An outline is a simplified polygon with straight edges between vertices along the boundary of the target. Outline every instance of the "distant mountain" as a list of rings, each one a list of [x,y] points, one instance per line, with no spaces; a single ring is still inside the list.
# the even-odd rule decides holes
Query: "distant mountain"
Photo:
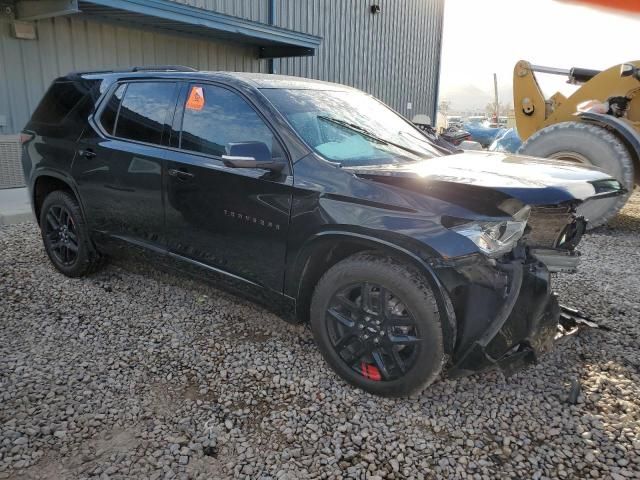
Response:
[[[439,96],[439,101],[449,101],[449,110],[450,114],[472,112],[484,112],[487,104],[493,102],[493,90],[487,89],[482,89],[474,85],[469,84],[465,85],[460,85],[450,86],[444,85],[441,89]],[[511,105],[513,101],[513,94],[511,85],[501,85],[498,90],[499,100],[500,104],[507,104]]]

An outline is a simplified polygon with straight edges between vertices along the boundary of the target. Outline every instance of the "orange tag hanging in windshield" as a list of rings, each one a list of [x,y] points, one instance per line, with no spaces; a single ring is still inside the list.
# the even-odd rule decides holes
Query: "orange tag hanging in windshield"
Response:
[[[205,102],[203,88],[198,86],[193,86],[190,91],[189,96],[186,103],[186,107],[187,109],[199,111],[203,109]]]

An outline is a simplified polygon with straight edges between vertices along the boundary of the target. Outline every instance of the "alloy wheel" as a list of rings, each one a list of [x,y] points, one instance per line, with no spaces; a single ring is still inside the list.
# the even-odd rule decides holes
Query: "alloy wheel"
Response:
[[[380,285],[365,282],[351,285],[338,291],[333,295],[326,313],[327,326],[329,337],[333,347],[343,362],[360,375],[370,380],[379,381],[387,381],[399,379],[414,365],[419,352],[420,342],[416,321],[400,299],[392,292]]]
[[[65,206],[55,205],[48,210],[46,217],[46,236],[49,248],[51,252],[60,264],[66,266],[72,265],[77,259],[79,246],[78,241],[77,229],[70,212]]]

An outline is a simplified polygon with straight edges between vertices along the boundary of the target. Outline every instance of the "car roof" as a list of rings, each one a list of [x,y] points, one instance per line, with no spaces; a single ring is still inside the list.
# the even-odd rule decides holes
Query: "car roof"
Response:
[[[143,70],[135,71],[129,70],[117,70],[93,72],[73,72],[58,80],[72,80],[79,77],[87,79],[106,79],[115,80],[141,78],[181,78],[185,80],[215,80],[235,84],[242,84],[259,89],[289,89],[345,91],[356,92],[360,90],[340,84],[318,80],[294,76],[247,72],[213,71],[189,71],[167,70]]]
[[[270,88],[277,89],[281,88],[292,89],[336,90],[351,90],[355,91],[356,89],[340,84],[307,78],[294,76],[246,72],[204,72],[232,77],[241,81],[253,84],[257,88]]]

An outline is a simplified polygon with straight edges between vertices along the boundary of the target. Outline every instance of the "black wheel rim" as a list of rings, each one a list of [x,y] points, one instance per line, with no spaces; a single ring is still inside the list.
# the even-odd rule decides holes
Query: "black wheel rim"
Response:
[[[327,327],[330,340],[334,349],[344,363],[358,374],[370,380],[379,381],[392,381],[404,376],[415,364],[421,343],[415,319],[397,295],[380,285],[369,283],[352,284],[338,291],[332,298],[326,313]]]
[[[76,261],[78,253],[78,237],[76,227],[70,212],[65,206],[52,206],[46,214],[46,223],[45,232],[50,252],[61,265],[67,266],[71,265]]]

